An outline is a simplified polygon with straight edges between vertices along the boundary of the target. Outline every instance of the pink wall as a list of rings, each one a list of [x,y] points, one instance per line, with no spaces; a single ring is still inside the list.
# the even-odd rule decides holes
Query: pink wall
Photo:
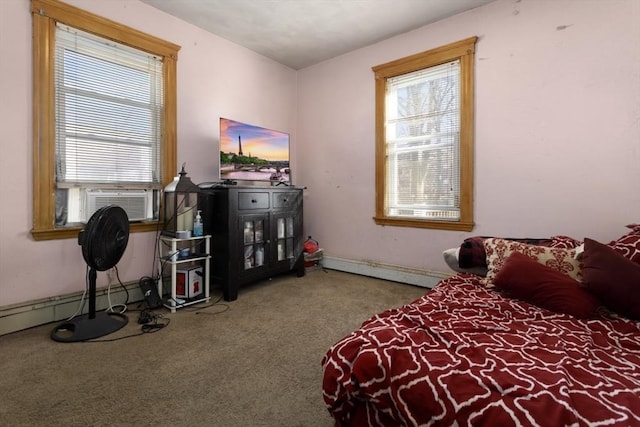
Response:
[[[378,262],[437,271],[448,271],[440,253],[471,235],[527,236],[538,237],[561,234],[609,241],[625,233],[624,225],[640,220],[640,4],[637,0],[498,0],[487,5],[300,71],[298,136],[301,142],[300,177],[309,188],[305,202],[305,225],[307,232],[320,241],[328,255],[354,260]],[[371,67],[477,34],[476,87],[475,229],[469,233],[376,226],[371,219],[374,214],[374,82]]]
[[[165,14],[137,0],[104,1],[100,0],[65,0],[68,3],[182,46],[178,62],[178,163],[187,162],[187,171],[194,182],[212,181],[218,178],[218,117],[224,116],[289,132],[295,136],[296,104],[296,72],[284,66]],[[0,159],[0,197],[2,201],[0,225],[0,306],[84,290],[85,267],[80,247],[75,239],[34,242],[30,235],[32,212],[31,21],[29,0],[0,0],[0,82],[2,94],[0,121],[2,155]],[[151,233],[137,233],[131,235],[126,252],[118,266],[121,280],[134,281],[152,272],[155,235]],[[109,281],[107,275],[100,273],[97,286],[105,286]],[[296,164],[294,149],[292,162]]]
[[[320,240],[328,255],[446,272],[441,250],[458,245],[465,236],[478,234],[536,236],[563,234],[607,240],[624,233],[623,224],[640,221],[640,28],[640,3],[634,0],[498,0],[488,5],[297,72],[162,13],[136,0],[67,0],[71,4],[181,45],[178,64],[178,162],[187,162],[187,171],[196,183],[217,178],[218,116],[224,116],[293,133],[292,160],[296,183],[308,186],[305,196],[305,231]],[[478,35],[476,89],[476,228],[470,233],[450,232],[374,226],[374,201],[373,66],[473,35]],[[31,88],[31,20],[28,0],[1,0],[0,5],[0,119],[2,155],[0,159],[0,306],[83,290],[85,267],[76,239],[34,242],[30,235],[32,211]],[[151,274],[154,234],[134,234],[119,267],[121,280],[129,281]],[[98,285],[106,285],[107,277],[101,273]]]

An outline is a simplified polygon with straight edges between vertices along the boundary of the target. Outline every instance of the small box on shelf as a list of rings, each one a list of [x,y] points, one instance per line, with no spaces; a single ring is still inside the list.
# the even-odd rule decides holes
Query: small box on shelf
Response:
[[[176,296],[190,299],[198,296],[203,293],[203,284],[204,280],[203,275],[203,270],[201,266],[187,268],[176,270]]]

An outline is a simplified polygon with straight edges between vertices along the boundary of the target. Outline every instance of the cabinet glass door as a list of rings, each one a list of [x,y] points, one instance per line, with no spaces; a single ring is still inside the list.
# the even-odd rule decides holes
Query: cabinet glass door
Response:
[[[281,261],[293,258],[294,256],[294,218],[291,216],[278,217],[276,221],[277,227],[276,237],[277,255],[277,261]]]
[[[265,223],[264,218],[249,218],[245,217],[242,221],[243,227],[244,251],[244,260],[243,265],[244,270],[248,270],[265,265],[265,236],[264,232],[265,228]]]

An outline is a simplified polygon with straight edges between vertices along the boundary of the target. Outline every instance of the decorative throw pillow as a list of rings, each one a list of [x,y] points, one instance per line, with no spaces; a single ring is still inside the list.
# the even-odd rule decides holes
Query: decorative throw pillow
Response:
[[[598,302],[596,298],[581,288],[580,283],[562,272],[546,266],[519,252],[513,252],[506,260],[502,268],[495,277],[494,282],[495,287],[505,291],[509,295],[537,306],[556,312],[569,314],[579,318],[586,318],[593,314],[598,307]]]
[[[487,268],[486,255],[484,245],[484,241],[489,238],[498,238],[495,236],[474,236],[464,240],[459,249],[458,258],[458,267],[468,269],[478,267]],[[502,238],[506,240],[538,246],[545,246],[570,249],[579,246],[582,242],[567,236],[560,235],[549,238]]]
[[[540,263],[548,267],[561,272],[578,281],[581,281],[580,262],[575,257],[575,249],[552,248],[552,247],[532,245],[496,238],[485,239],[484,245],[487,256],[488,271],[485,279],[483,279],[486,286],[491,286],[494,279],[503,266],[507,258],[514,252],[519,252]]]
[[[587,238],[585,242],[585,247],[582,257],[582,273],[583,277],[582,282],[583,287],[598,297],[606,307],[615,312],[635,320],[640,320],[640,266],[619,253],[609,246]]]
[[[627,225],[632,231],[609,243],[607,245],[626,258],[636,263],[640,264],[640,224]]]

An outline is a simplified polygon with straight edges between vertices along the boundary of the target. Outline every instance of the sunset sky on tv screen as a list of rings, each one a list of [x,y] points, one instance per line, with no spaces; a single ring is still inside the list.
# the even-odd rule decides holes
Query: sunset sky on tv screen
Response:
[[[233,153],[238,154],[239,148],[239,137],[241,137],[243,155],[274,161],[285,161],[289,160],[289,135],[283,132],[276,131],[227,119],[220,118],[220,150],[225,153]]]

